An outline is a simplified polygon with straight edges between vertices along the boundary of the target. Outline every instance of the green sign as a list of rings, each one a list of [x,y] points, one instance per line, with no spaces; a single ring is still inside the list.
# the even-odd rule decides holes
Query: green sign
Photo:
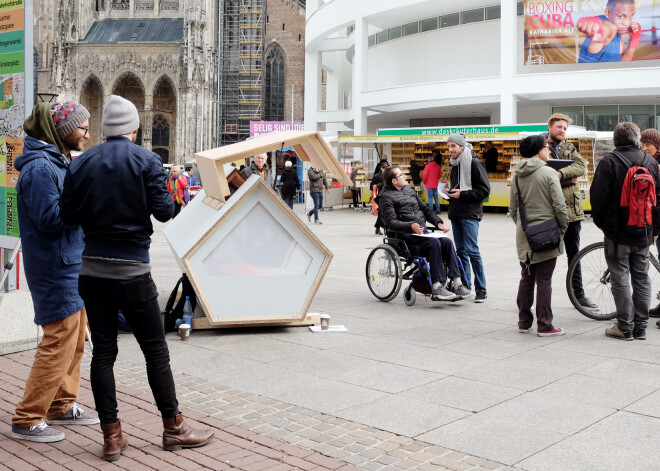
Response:
[[[409,136],[418,135],[448,135],[456,133],[471,134],[491,134],[508,133],[531,132],[540,132],[549,130],[547,124],[534,124],[530,125],[494,125],[472,126],[455,126],[422,128],[408,128],[386,129],[378,129],[377,136],[396,136],[405,135]]]
[[[0,33],[0,54],[10,53],[17,52],[23,52],[25,46],[24,41],[24,29],[19,31],[13,31],[4,33]]]
[[[0,54],[0,75],[3,75],[24,72],[24,51],[19,51],[21,52],[17,52],[6,54]]]

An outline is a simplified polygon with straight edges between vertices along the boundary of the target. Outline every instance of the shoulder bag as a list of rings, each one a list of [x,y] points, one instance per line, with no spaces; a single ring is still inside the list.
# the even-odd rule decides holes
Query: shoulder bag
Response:
[[[526,209],[524,202],[523,202],[518,184],[518,178],[516,175],[515,182],[519,206],[519,211],[522,228],[525,234],[532,253],[538,252],[542,252],[555,249],[559,246],[560,240],[560,232],[557,222],[555,218],[550,219],[533,226],[527,226]]]

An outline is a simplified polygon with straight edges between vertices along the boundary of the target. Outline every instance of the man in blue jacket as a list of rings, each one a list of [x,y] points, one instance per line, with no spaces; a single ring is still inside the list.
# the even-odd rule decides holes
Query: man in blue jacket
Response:
[[[42,327],[43,337],[38,347],[22,399],[17,406],[12,422],[12,437],[35,442],[55,442],[64,439],[64,433],[48,426],[48,424],[73,425],[86,425],[100,423],[97,417],[87,413],[75,402],[79,393],[81,360],[84,349],[86,315],[83,301],[78,294],[78,275],[84,245],[81,228],[77,225],[65,225],[61,218],[58,204],[71,150],[82,150],[85,140],[89,139],[89,113],[82,105],[69,101],[54,104],[44,103],[35,106],[25,125],[24,153],[15,160],[15,168],[21,172],[16,187],[24,266],[34,306],[36,324]]]
[[[63,221],[72,224],[81,224],[85,238],[85,246],[79,280],[79,290],[87,309],[94,347],[90,375],[92,390],[104,437],[103,456],[106,461],[116,461],[127,444],[118,416],[113,366],[117,355],[118,311],[122,311],[145,356],[148,379],[164,424],[163,448],[170,451],[201,446],[212,440],[213,431],[194,429],[188,426],[179,411],[158,298],[158,291],[150,273],[149,249],[153,230],[150,215],[162,222],[172,219],[175,206],[165,184],[165,174],[160,156],[135,144],[139,122],[138,110],[130,101],[112,94],[103,108],[102,131],[108,137],[106,142],[81,155],[72,163],[67,172],[60,204]]]

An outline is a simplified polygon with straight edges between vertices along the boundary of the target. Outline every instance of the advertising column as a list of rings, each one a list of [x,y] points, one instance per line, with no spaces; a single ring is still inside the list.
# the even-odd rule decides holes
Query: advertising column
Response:
[[[14,159],[22,153],[24,136],[22,125],[32,104],[32,31],[30,27],[26,38],[26,20],[30,26],[32,22],[32,2],[21,0],[0,0],[0,250],[17,248],[19,233],[15,187],[19,175],[14,166]],[[2,258],[2,269],[11,256],[6,250]],[[9,280],[9,289],[16,286]]]

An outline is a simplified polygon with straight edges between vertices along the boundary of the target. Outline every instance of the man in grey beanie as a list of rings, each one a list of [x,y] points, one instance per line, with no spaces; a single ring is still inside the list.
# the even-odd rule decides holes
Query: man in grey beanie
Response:
[[[67,171],[61,203],[62,218],[66,224],[81,224],[85,237],[85,246],[79,280],[79,292],[86,305],[94,345],[90,376],[92,390],[104,437],[103,456],[106,461],[116,461],[127,444],[118,415],[113,368],[117,353],[117,312],[121,309],[145,355],[149,383],[164,424],[163,448],[170,451],[201,446],[212,440],[213,431],[190,428],[179,411],[158,298],[158,292],[150,273],[149,248],[153,231],[151,215],[163,223],[171,218],[174,211],[173,203],[165,185],[165,174],[160,156],[135,144],[139,125],[138,111],[131,102],[113,94],[103,108],[102,129],[108,140],[75,159]]]
[[[485,166],[473,151],[471,144],[467,142],[464,134],[454,133],[448,139],[448,148],[450,155],[451,174],[450,178],[451,186],[448,216],[452,224],[457,255],[461,259],[469,289],[472,284],[472,271],[474,271],[475,297],[475,302],[482,303],[487,300],[486,283],[483,265],[478,245],[478,236],[479,226],[483,213],[483,200],[490,195],[490,187]]]

